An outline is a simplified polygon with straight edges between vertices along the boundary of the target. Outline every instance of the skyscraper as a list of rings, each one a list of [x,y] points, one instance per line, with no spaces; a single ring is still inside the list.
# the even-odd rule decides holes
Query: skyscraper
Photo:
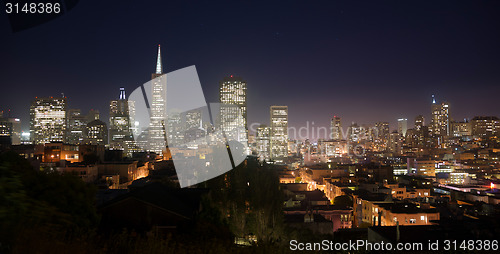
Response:
[[[451,123],[452,127],[452,136],[455,137],[468,137],[472,135],[472,123],[466,120],[462,121],[464,122],[453,122]]]
[[[371,133],[374,135],[373,139],[375,142],[375,150],[378,151],[383,151],[387,150],[387,143],[389,136],[389,123],[387,122],[376,122],[374,131]]]
[[[330,138],[333,140],[340,140],[342,136],[341,118],[337,116],[334,116],[331,120],[331,134]]]
[[[129,107],[128,102],[126,98],[126,94],[125,89],[121,86],[120,91],[119,99],[110,101],[110,117],[109,121],[110,127],[109,133],[110,139],[110,148],[115,149],[122,150],[126,150],[127,146],[125,142],[134,140],[132,135],[130,119],[129,114]]]
[[[389,123],[387,122],[378,122],[376,123],[375,124],[375,129],[376,127],[378,133],[376,133],[377,139],[383,141],[387,141],[387,140],[389,137]]]
[[[441,104],[437,104],[433,94],[432,98],[433,98],[431,109],[431,114],[432,116],[430,130],[433,136],[450,136],[450,131],[449,108],[449,104],[446,102],[442,102]]]
[[[429,140],[429,127],[425,125],[425,119],[423,115],[418,115],[415,119],[415,131],[413,139],[414,143],[413,145],[415,145],[421,148],[426,147],[430,144],[428,144]]]
[[[256,143],[256,149],[258,154],[259,160],[263,161],[264,160],[269,160],[270,156],[270,127],[264,126],[266,125],[261,125],[261,126],[257,128]]]
[[[160,45],[158,45],[158,52],[156,68],[156,72],[152,74],[152,100],[150,103],[150,112],[149,141],[147,150],[160,154],[166,149],[166,125],[165,121],[166,113],[166,93],[164,83],[166,82],[166,78],[163,74]]]
[[[83,143],[85,130],[87,122],[87,117],[81,114],[81,109],[69,109],[67,113],[66,122],[66,143],[71,144],[79,144]]]
[[[66,98],[55,98],[51,97],[49,98],[37,98],[32,101],[30,109],[30,131],[33,142],[33,144],[42,144],[52,142],[63,142],[66,128],[66,113],[67,103]]]
[[[18,118],[13,118],[8,116],[4,117],[3,115],[3,111],[1,111],[0,114],[0,137],[4,137],[11,140],[7,143],[14,145],[18,145],[21,144],[21,120]]]
[[[500,120],[498,117],[494,116],[477,116],[472,119],[471,123],[472,131],[472,135],[476,136],[477,137],[488,137],[492,136],[497,135],[500,133]]]
[[[86,144],[97,145],[106,145],[108,142],[108,131],[107,127],[105,123],[99,120],[95,120],[90,122],[86,125],[85,136],[85,142]]]
[[[401,141],[400,134],[396,131],[394,131],[388,135],[387,148],[388,152],[392,153],[395,155],[399,155],[401,152]]]
[[[415,119],[414,125],[415,123],[415,129],[418,131],[420,131],[425,124],[425,119],[423,115],[418,115]]]
[[[406,137],[406,133],[408,129],[407,126],[407,119],[405,118],[402,118],[398,119],[398,132],[402,137]]]
[[[277,162],[282,162],[284,158],[288,156],[288,106],[271,106],[270,109],[270,154],[271,158]]]
[[[248,140],[247,113],[247,83],[241,79],[243,78],[231,76],[225,78],[220,82],[219,99],[221,106],[220,119],[219,119],[221,127],[228,139],[246,143]]]

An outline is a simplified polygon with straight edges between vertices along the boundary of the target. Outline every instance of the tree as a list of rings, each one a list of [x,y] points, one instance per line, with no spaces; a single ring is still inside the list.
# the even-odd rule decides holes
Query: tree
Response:
[[[69,174],[61,174],[57,172],[43,172],[33,169],[28,161],[13,152],[0,153],[0,229],[0,236],[1,248],[8,248],[15,244],[15,240],[26,235],[40,235],[29,232],[47,233],[45,234],[55,233],[62,234],[67,237],[71,235],[75,236],[90,232],[96,228],[98,221],[97,213],[94,206],[95,188],[89,186],[76,176]]]

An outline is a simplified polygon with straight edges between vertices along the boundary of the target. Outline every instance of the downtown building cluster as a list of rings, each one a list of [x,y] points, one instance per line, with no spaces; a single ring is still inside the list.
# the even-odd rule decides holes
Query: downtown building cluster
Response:
[[[219,82],[219,107],[215,111],[219,114],[210,121],[206,120],[207,110],[196,109],[185,112],[167,112],[165,84],[160,47],[158,47],[156,70],[151,79],[151,98],[147,125],[140,125],[137,102],[128,98],[124,88],[120,88],[118,98],[109,102],[109,122],[105,123],[96,109],[84,114],[78,109],[69,109],[67,97],[34,98],[30,107],[30,131],[28,135],[22,135],[19,119],[11,117],[8,112],[0,114],[0,138],[2,149],[11,148],[26,158],[38,163],[39,168],[76,173],[86,182],[96,183],[110,189],[125,189],[144,178],[153,179],[158,178],[162,168],[172,169],[172,154],[182,154],[185,160],[196,161],[208,158],[214,145],[232,140],[248,144],[246,155],[264,165],[271,164],[277,170],[284,194],[283,207],[285,222],[292,227],[309,230],[318,234],[348,234],[353,228],[364,229],[366,234],[393,241],[396,234],[387,233],[384,227],[391,232],[410,232],[409,227],[417,227],[421,230],[431,229],[440,234],[450,233],[460,227],[488,224],[493,217],[499,214],[500,194],[497,188],[500,175],[500,119],[495,116],[477,116],[459,121],[453,120],[453,107],[447,102],[438,103],[433,96],[428,119],[423,115],[397,119],[397,126],[391,128],[388,121],[379,121],[371,125],[345,124],[340,116],[332,116],[330,128],[324,128],[325,137],[293,140],[288,136],[299,136],[288,124],[288,106],[275,105],[269,106],[269,125],[260,125],[254,130],[248,127],[247,84],[243,78],[230,75]],[[218,130],[224,131],[223,139],[204,138]],[[168,181],[178,182],[178,177],[169,170]]]
[[[495,116],[476,116],[459,122],[453,119],[453,108],[449,102],[438,102],[433,96],[429,109],[430,121],[422,115],[415,116],[413,124],[406,118],[397,119],[397,126],[390,128],[389,122],[378,121],[372,125],[361,125],[354,123],[344,125],[340,116],[332,116],[328,137],[321,136],[316,140],[289,140],[289,165],[280,172],[280,181],[285,191],[285,215],[290,217],[301,215],[307,223],[300,223],[300,227],[306,227],[318,233],[324,233],[323,227],[333,228],[335,236],[340,238],[347,237],[354,232],[363,232],[368,239],[398,242],[405,234],[407,238],[416,231],[433,231],[432,236],[413,235],[414,242],[429,239],[442,239],[444,234],[459,239],[472,236],[462,228],[482,228],[486,232],[481,237],[491,237],[498,222],[494,220],[500,213],[500,193],[498,189],[500,173],[500,119]],[[312,133],[319,133],[325,128]],[[402,234],[397,236],[396,231]]]
[[[10,114],[0,115],[0,138],[2,149],[7,149],[12,146],[27,158],[34,159],[41,163],[40,167],[68,171],[70,166],[92,162],[102,164],[112,161],[134,161],[145,156],[154,160],[172,159],[172,154],[181,154],[187,158],[202,159],[212,152],[212,147],[234,140],[248,146],[245,154],[259,157],[261,161],[283,163],[288,154],[288,106],[270,106],[270,127],[264,127],[267,133],[249,133],[247,115],[247,83],[242,78],[231,75],[222,79],[219,84],[219,105],[213,117],[204,109],[194,109],[187,112],[171,112],[167,110],[166,76],[163,70],[160,45],[158,47],[156,68],[151,78],[151,94],[148,111],[147,124],[141,124],[139,119],[144,119],[144,112],[137,112],[136,102],[128,97],[124,87],[120,87],[117,98],[109,102],[109,120],[103,121],[99,110],[93,109],[86,114],[79,109],[69,108],[67,97],[37,97],[32,100],[29,108],[30,114],[30,132],[21,132],[21,119],[11,118]],[[82,175],[92,175],[94,180],[103,174],[93,172],[88,174],[82,170]],[[122,173],[122,182],[136,179],[136,177],[127,177]],[[211,137],[217,130],[223,131],[224,135]]]

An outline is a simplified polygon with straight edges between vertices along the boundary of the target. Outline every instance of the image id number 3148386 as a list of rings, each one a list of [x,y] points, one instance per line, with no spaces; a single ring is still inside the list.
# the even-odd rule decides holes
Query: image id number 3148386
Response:
[[[456,240],[445,240],[444,243],[444,247],[443,245],[444,250],[458,250],[479,251],[483,250],[487,251],[490,250],[494,250],[494,251],[498,250],[498,240],[462,240],[464,241]]]
[[[17,14],[23,13],[26,14],[49,14],[53,13],[57,14],[61,12],[61,4],[59,3],[49,3],[51,2],[43,3],[22,3],[12,2],[9,2],[5,3],[5,10],[7,14],[12,14],[10,13]]]

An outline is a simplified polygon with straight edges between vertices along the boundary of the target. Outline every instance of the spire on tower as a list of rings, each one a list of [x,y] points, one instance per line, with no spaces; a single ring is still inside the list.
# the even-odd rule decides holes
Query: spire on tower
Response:
[[[436,103],[434,95],[432,95],[432,103],[435,104]]]
[[[160,44],[159,43],[158,47],[157,65],[156,66],[156,74],[161,74],[163,73],[161,57]]]
[[[119,99],[121,100],[125,100],[126,98],[125,88],[124,87],[120,87],[120,94]]]

